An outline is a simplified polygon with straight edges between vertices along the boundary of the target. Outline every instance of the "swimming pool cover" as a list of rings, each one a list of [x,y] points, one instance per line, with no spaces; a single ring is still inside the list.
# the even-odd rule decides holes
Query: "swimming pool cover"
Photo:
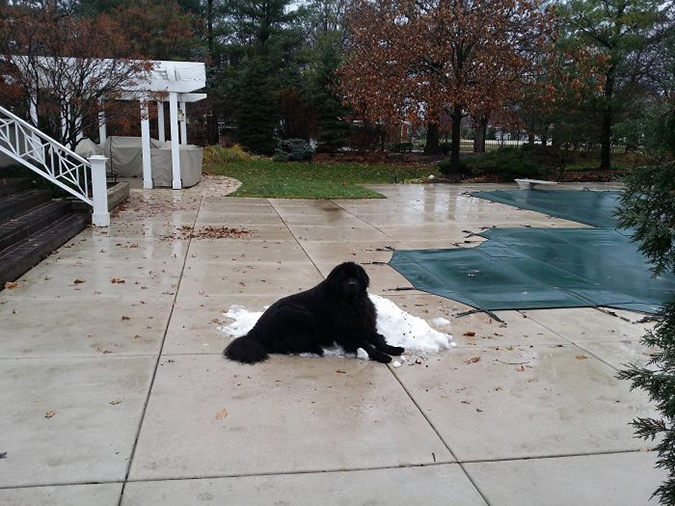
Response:
[[[395,250],[389,264],[408,279],[415,288],[461,302],[482,310],[528,309],[602,306],[656,313],[675,291],[675,276],[670,274],[659,277],[652,277],[649,263],[625,231],[618,231],[613,213],[617,205],[618,192],[516,190],[512,191],[479,192],[473,195],[555,216],[598,226],[603,228],[492,228],[480,234],[488,240],[474,248],[423,250]]]

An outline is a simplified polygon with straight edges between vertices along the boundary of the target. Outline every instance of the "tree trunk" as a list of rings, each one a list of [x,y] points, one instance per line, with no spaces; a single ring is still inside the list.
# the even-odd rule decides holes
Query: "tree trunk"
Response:
[[[474,153],[484,153],[486,144],[486,135],[488,122],[487,119],[480,119],[478,123],[474,129],[474,142],[473,149]]]
[[[611,65],[607,72],[604,93],[605,101],[602,114],[601,145],[601,157],[600,170],[611,170],[611,148],[612,126],[612,105],[611,101],[614,93],[615,75],[616,70],[615,65]]]
[[[556,129],[554,124],[554,127],[551,136],[551,144],[554,149],[557,150],[561,147],[560,142],[560,136]]]
[[[461,107],[457,107],[453,110],[452,117],[452,138],[450,166],[450,174],[458,174],[461,172],[460,163],[461,137],[461,131],[462,111]]]
[[[530,145],[534,145],[535,143],[535,134],[531,132],[529,132],[528,135],[528,144]]]
[[[207,131],[208,141],[210,145],[214,145],[219,144],[218,118],[217,118],[215,109],[211,104],[210,111],[207,115]]]
[[[429,123],[427,127],[426,142],[424,150],[424,154],[431,155],[435,155],[440,154],[439,132],[439,128],[437,124],[433,123]]]
[[[209,105],[209,110],[207,114],[207,131],[208,143],[212,145],[219,144],[218,113],[212,98]],[[214,49],[213,16],[213,0],[207,0],[207,36],[210,65],[212,69],[216,67],[216,56]]]
[[[213,22],[213,0],[207,0],[207,35],[209,55],[213,58],[214,48]],[[212,61],[211,63],[213,66],[215,62]]]

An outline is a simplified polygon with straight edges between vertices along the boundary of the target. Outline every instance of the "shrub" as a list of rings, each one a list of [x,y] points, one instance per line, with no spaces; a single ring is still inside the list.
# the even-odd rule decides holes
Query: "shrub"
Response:
[[[413,151],[413,144],[410,142],[399,142],[401,143],[397,143],[390,145],[389,150],[395,153],[409,153]]]
[[[451,162],[449,157],[438,162],[437,165],[439,171],[445,175],[457,175],[457,173],[453,173],[451,170]],[[470,173],[470,169],[467,165],[465,159],[460,159],[460,165],[459,174],[464,175]]]
[[[439,144],[439,146],[440,152],[445,156],[446,156],[450,153],[451,149],[451,144],[446,142]]]
[[[204,150],[204,163],[206,166],[226,163],[251,161],[255,158],[251,154],[247,153],[240,145],[235,144],[230,147],[226,147],[218,145],[207,146]]]
[[[297,161],[311,160],[314,150],[306,140],[302,139],[287,139],[280,141],[276,149],[273,159],[280,162]]]
[[[557,170],[560,163],[559,158],[554,149],[550,147],[524,145],[523,147],[505,147],[498,150],[466,157],[465,163],[470,171],[477,174],[496,174],[505,180],[509,180],[520,177],[531,178],[546,178]]]

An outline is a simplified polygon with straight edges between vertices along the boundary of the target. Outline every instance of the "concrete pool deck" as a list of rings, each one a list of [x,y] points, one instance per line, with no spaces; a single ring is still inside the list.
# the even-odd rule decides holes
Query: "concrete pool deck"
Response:
[[[484,227],[579,227],[583,225],[471,197],[466,192],[505,185],[371,185],[388,199],[328,201],[232,198],[198,190],[134,192],[134,203],[116,215],[109,230],[86,230],[21,278],[17,288],[0,291],[0,456],[0,504],[135,505],[164,504],[299,504],[626,505],[644,505],[665,475],[653,468],[656,457],[645,442],[633,438],[632,418],[653,414],[645,395],[614,378],[622,363],[647,360],[646,350],[637,342],[649,324],[639,323],[642,314],[617,311],[611,314],[592,308],[496,312],[504,325],[483,314],[455,317],[469,306],[417,291],[387,264],[392,249],[471,247],[483,240],[470,234]],[[453,334],[458,347],[399,368],[349,358],[329,357],[321,359],[275,356],[262,365],[244,366],[224,360],[220,353],[230,339],[222,330],[223,312],[236,303],[257,311],[280,297],[315,285],[338,263],[348,260],[362,263],[372,279],[371,292],[390,298],[405,310],[428,321],[442,316],[452,323],[438,329]],[[181,238],[180,227],[226,226],[249,230],[248,236],[219,239]]]

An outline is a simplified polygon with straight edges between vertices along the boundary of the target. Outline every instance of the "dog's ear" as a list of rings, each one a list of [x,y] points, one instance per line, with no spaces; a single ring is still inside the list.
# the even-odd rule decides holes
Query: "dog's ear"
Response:
[[[370,279],[367,273],[363,267],[357,264],[358,278],[360,283],[364,290],[365,290],[369,287]]]
[[[327,278],[328,285],[334,290],[336,291],[340,289],[340,284],[342,280],[345,276],[346,267],[347,263],[342,263],[332,269]]]

